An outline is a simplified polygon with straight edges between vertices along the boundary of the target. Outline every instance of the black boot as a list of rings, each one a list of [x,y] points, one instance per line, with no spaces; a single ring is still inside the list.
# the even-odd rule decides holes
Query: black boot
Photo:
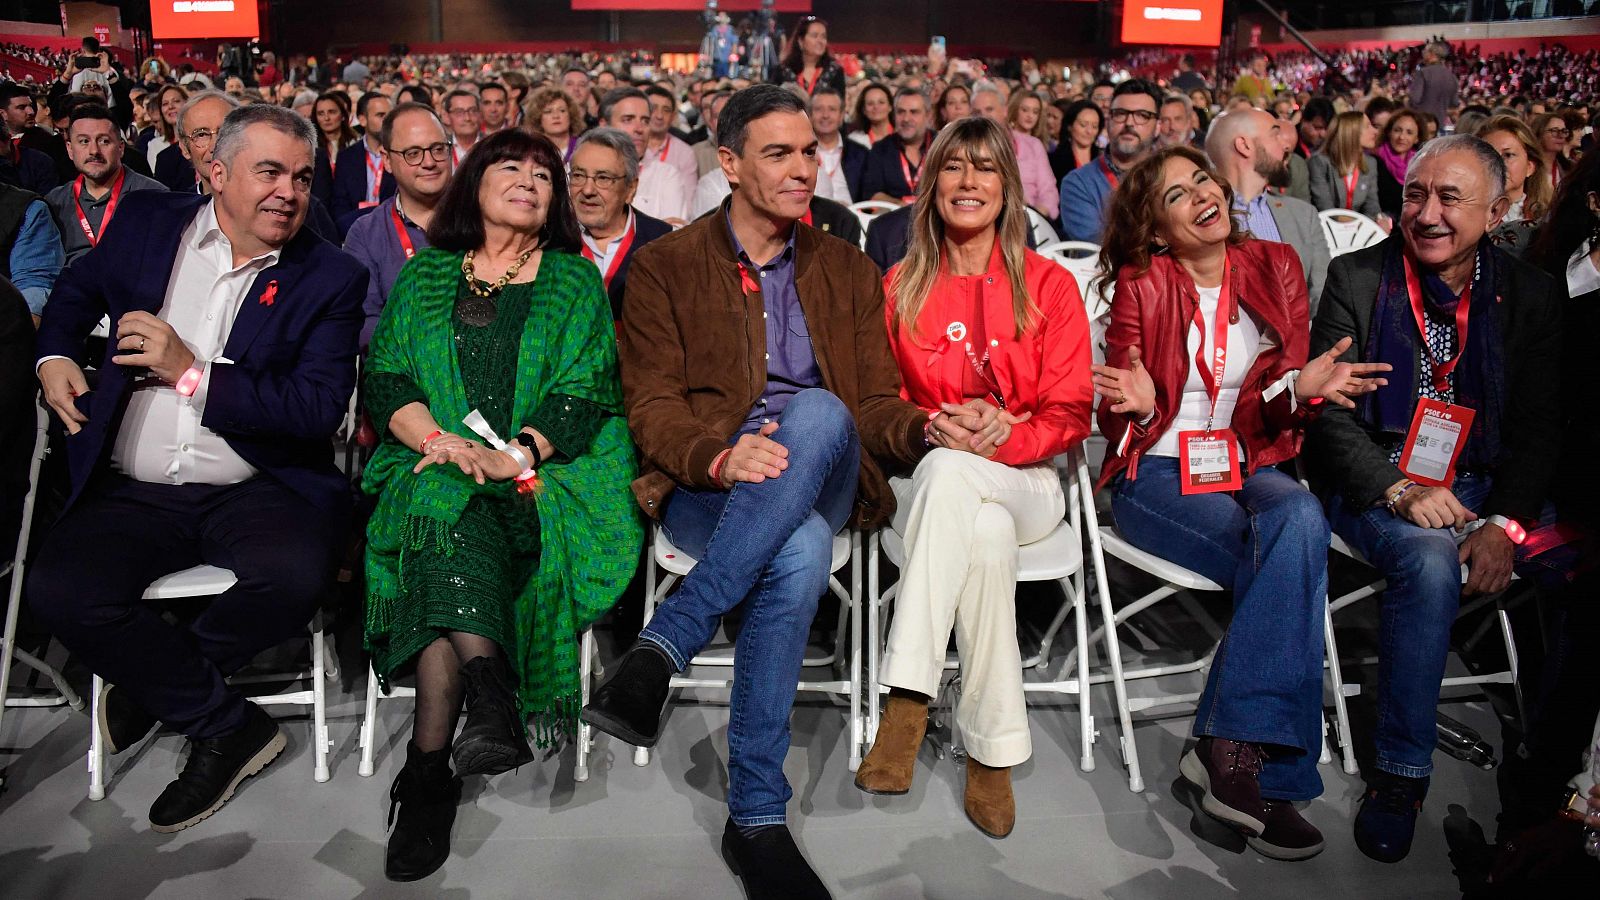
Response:
[[[617,671],[607,682],[596,690],[591,701],[581,712],[581,718],[599,730],[635,746],[653,748],[660,735],[670,690],[670,680],[675,668],[664,651],[652,642],[641,640],[634,645],[617,664]]]
[[[431,875],[447,860],[450,848],[450,834],[461,795],[462,781],[451,773],[448,748],[424,753],[410,742],[406,762],[390,789],[391,802],[388,821],[392,829],[386,849],[385,874],[392,881],[415,881]]]
[[[526,725],[520,713],[513,686],[513,675],[504,657],[480,657],[468,661],[460,670],[465,683],[466,705],[466,722],[454,744],[453,755],[457,775],[493,775],[508,771],[533,760],[534,755],[528,743]]]
[[[747,836],[730,820],[726,824],[722,844],[724,858],[734,874],[742,879],[748,900],[831,900],[831,894],[799,849],[786,825],[780,824],[759,828]]]

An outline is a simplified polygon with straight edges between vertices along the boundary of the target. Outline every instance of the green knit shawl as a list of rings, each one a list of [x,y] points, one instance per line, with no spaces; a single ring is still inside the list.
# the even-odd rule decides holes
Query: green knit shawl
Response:
[[[547,463],[539,469],[545,488],[536,498],[541,544],[537,570],[515,601],[516,647],[504,648],[519,678],[519,698],[541,748],[575,729],[579,704],[579,644],[582,633],[613,605],[630,580],[639,559],[644,534],[629,487],[636,470],[634,449],[623,417],[614,330],[608,300],[595,265],[575,254],[544,253],[518,354],[513,423],[523,423],[550,393],[587,399],[610,413],[588,450],[566,463]],[[395,601],[408,587],[399,578],[402,557],[421,548],[426,528],[445,537],[475,495],[486,495],[520,502],[510,481],[480,485],[452,465],[437,465],[413,474],[419,453],[386,439],[365,468],[362,488],[379,497],[368,527],[366,570],[368,588],[367,635],[390,632]],[[407,263],[396,280],[372,340],[365,370],[403,375],[418,385],[441,428],[467,434],[463,419],[470,412],[456,352],[452,320],[463,255],[425,248]]]

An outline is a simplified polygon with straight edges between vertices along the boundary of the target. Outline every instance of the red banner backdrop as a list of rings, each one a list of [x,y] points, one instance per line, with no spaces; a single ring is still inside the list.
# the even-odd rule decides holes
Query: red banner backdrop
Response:
[[[684,11],[699,12],[705,9],[705,0],[572,0],[572,9],[582,11]],[[722,12],[747,12],[760,10],[760,0],[721,0],[719,7]],[[776,10],[783,13],[810,12],[812,8],[811,0],[776,0]]]

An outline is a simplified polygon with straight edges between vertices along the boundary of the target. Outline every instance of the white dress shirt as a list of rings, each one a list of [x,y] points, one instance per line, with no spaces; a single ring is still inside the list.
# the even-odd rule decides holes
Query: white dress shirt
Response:
[[[634,207],[647,215],[664,220],[673,218],[688,221],[690,194],[686,191],[681,174],[677,169],[667,165],[642,166],[639,171],[639,180],[633,203]]]
[[[665,166],[676,172],[683,187],[683,196],[687,198],[692,197],[699,175],[697,158],[693,150],[687,143],[668,133],[664,145],[653,148],[648,147],[640,163],[641,177],[645,170]]]
[[[719,207],[725,198],[731,194],[731,186],[724,172],[719,167],[707,172],[699,181],[691,209],[692,217],[696,219]]]
[[[593,261],[597,266],[603,280],[610,271],[614,258],[622,247],[624,237],[635,229],[635,219],[633,210],[630,206],[626,227],[624,231],[614,236],[607,247],[602,250],[587,228],[581,228],[581,238],[585,246],[594,257]]]
[[[183,232],[159,316],[178,334],[205,372],[195,393],[185,399],[171,386],[151,376],[136,384],[112,447],[111,463],[116,470],[138,481],[169,484],[235,484],[253,477],[258,471],[235,453],[226,440],[201,424],[213,365],[232,363],[221,356],[242,301],[260,271],[276,264],[281,251],[274,250],[234,267],[231,243],[220,228],[213,203],[207,203]]]
[[[848,206],[852,201],[847,180],[842,169],[843,141],[839,140],[831,150],[820,145],[817,150],[818,166],[818,174],[815,191],[816,195]]]

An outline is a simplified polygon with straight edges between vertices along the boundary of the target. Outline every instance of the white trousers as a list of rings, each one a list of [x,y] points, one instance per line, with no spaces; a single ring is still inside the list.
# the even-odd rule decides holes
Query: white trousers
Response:
[[[1016,635],[1015,590],[1019,546],[1045,538],[1063,519],[1065,502],[1058,471],[1050,461],[1016,468],[961,451],[937,448],[924,458],[911,477],[890,479],[899,506],[891,526],[904,540],[906,554],[880,678],[887,685],[933,696],[938,690],[949,638],[954,628],[961,665],[962,691],[955,717],[969,755],[988,766],[1007,767],[1025,762],[1032,754],[1019,650]]]

